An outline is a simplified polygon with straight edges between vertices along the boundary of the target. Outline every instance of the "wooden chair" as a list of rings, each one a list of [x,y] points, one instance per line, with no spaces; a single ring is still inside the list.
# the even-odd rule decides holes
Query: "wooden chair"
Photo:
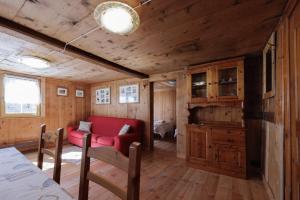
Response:
[[[141,151],[141,145],[137,142],[131,143],[129,151],[129,158],[128,158],[118,151],[112,147],[103,147],[91,148],[91,134],[86,134],[83,139],[83,148],[81,164],[80,180],[79,191],[79,200],[87,200],[88,198],[89,181],[92,181],[102,186],[118,196],[119,197],[124,200],[139,200],[140,180]],[[90,158],[94,158],[110,164],[128,173],[128,180],[127,191],[109,181],[108,179],[102,176],[97,175],[90,171]]]
[[[58,184],[60,183],[61,167],[61,159],[63,144],[63,135],[64,129],[62,128],[57,129],[57,130],[56,134],[46,133],[46,125],[42,123],[41,127],[41,131],[39,140],[38,155],[38,160],[37,164],[40,169],[42,169],[43,165],[43,160],[44,154],[46,154],[54,158],[54,165],[53,180],[57,182]],[[47,143],[50,142],[55,143],[55,151],[50,150],[46,148],[46,143]]]

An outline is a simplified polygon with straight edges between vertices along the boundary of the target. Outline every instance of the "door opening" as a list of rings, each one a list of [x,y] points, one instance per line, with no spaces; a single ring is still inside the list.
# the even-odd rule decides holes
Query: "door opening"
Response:
[[[152,132],[154,140],[154,148],[165,148],[172,149],[176,152],[176,98],[176,80],[169,80],[167,81],[153,82],[153,118],[152,122],[153,128]]]

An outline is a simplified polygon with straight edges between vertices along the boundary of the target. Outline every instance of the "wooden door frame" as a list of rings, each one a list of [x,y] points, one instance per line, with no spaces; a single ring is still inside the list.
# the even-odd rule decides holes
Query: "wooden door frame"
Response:
[[[149,127],[150,131],[150,148],[149,146],[150,151],[153,151],[154,149],[154,135],[153,131],[154,115],[154,84],[155,82],[159,82],[171,80],[175,80],[176,82],[176,95],[178,91],[178,71],[174,71],[176,72],[165,73],[165,74],[154,75],[150,76],[149,80],[150,88],[150,95],[149,99],[150,105],[149,121],[150,121]],[[177,111],[179,106],[176,98],[176,123],[177,125],[178,116]]]
[[[296,69],[293,64],[293,46],[291,36],[292,33],[290,23],[293,12],[300,0],[289,0],[283,12],[283,16],[281,17],[280,24],[284,24],[284,31],[286,35],[286,39],[284,51],[285,51],[284,55],[287,55],[286,60],[284,64],[283,71],[283,76],[284,84],[283,88],[284,104],[284,199],[288,200],[294,198],[293,180],[293,176],[296,176],[293,172],[293,157],[294,151],[293,138],[295,134],[295,111],[296,107],[295,102],[297,101],[293,98],[289,97],[295,95],[295,86],[296,80],[295,73]]]
[[[173,77],[175,78],[167,78],[163,80],[150,80],[149,84],[150,84],[150,116],[150,150],[153,151],[154,149],[154,134],[153,130],[154,118],[154,83],[160,82],[169,81],[175,80],[176,82],[176,86],[175,90],[177,94],[177,89],[178,87],[177,82],[177,77]],[[175,112],[176,116],[175,115],[176,120],[175,120],[177,123],[177,111]],[[177,106],[177,99],[176,102],[176,111],[178,107]]]

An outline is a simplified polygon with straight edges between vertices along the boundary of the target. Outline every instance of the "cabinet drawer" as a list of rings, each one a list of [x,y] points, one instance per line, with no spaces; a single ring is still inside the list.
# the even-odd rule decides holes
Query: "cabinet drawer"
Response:
[[[234,145],[245,146],[245,136],[244,131],[238,130],[231,130],[223,129],[225,130],[217,129],[213,129],[212,132],[212,141],[213,143],[228,144]]]
[[[232,134],[236,134],[245,135],[245,131],[241,129],[237,129],[223,128],[224,129],[218,128],[212,128],[212,132],[217,134],[221,133],[222,134],[228,134],[228,135]]]

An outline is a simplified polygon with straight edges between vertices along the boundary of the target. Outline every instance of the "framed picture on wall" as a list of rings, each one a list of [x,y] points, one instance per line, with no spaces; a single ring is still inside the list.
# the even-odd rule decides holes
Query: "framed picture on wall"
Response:
[[[67,88],[59,87],[57,89],[57,95],[60,96],[68,96],[68,92]]]
[[[128,85],[120,86],[119,89],[119,103],[138,103],[139,101],[139,86],[138,84],[134,84],[132,85]]]
[[[84,90],[78,89],[77,88],[75,93],[76,97],[79,97],[83,98],[84,96]]]
[[[96,92],[96,104],[110,104],[110,88],[99,88],[101,89],[97,89]]]

